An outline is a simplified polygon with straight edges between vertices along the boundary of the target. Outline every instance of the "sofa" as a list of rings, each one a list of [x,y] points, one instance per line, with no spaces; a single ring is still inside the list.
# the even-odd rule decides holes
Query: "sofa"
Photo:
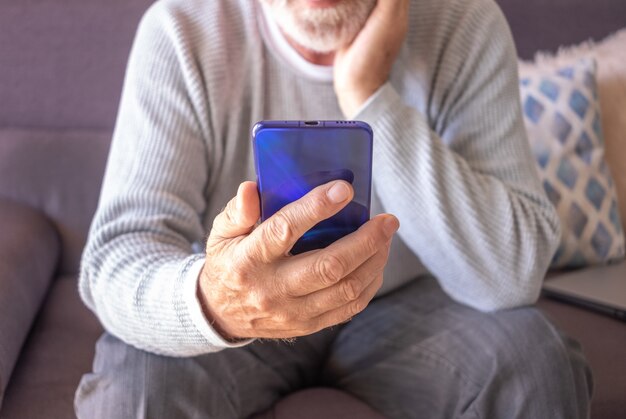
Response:
[[[73,396],[81,375],[91,370],[95,342],[102,332],[101,324],[79,299],[76,282],[81,252],[96,205],[119,100],[127,57],[138,21],[152,0],[5,0],[0,3],[0,419],[74,417]],[[626,2],[621,0],[502,0],[498,1],[510,22],[520,56],[530,58],[537,49],[554,50],[560,45],[576,43],[589,38],[599,39],[626,25]],[[626,343],[626,322],[542,297],[537,305],[562,329],[581,342],[595,375],[592,418],[626,418],[626,359],[622,354]],[[357,399],[332,389],[310,389],[286,397],[263,417],[381,417]],[[590,280],[614,269],[626,278],[626,262],[610,266],[585,269]]]

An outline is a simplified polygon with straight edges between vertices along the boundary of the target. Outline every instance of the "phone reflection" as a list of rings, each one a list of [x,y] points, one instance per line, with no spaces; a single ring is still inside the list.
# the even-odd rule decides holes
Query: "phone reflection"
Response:
[[[303,236],[294,246],[291,251],[292,254],[298,254],[318,248],[324,248],[340,238],[357,230],[369,217],[369,211],[367,207],[353,200],[337,214],[317,224],[307,232]],[[264,219],[268,218],[277,211],[289,203],[301,198],[314,188],[334,180],[343,180],[352,184],[354,180],[354,173],[348,169],[337,169],[333,170],[318,171],[299,176],[288,177],[281,183],[275,187],[264,190],[264,201],[263,205]]]

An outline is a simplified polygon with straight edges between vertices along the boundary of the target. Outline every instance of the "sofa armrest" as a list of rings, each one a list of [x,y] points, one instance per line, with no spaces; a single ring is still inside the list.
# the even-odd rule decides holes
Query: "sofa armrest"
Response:
[[[42,213],[22,204],[0,199],[0,406],[12,371],[24,342],[54,275],[60,249],[58,237],[55,229]]]

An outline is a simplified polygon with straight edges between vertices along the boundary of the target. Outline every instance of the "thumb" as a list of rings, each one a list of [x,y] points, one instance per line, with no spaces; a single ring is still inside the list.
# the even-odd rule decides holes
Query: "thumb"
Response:
[[[209,237],[209,242],[213,240],[221,240],[235,238],[239,236],[249,234],[260,217],[260,202],[255,182],[246,181],[240,184],[236,196],[230,200],[223,211],[215,218]]]

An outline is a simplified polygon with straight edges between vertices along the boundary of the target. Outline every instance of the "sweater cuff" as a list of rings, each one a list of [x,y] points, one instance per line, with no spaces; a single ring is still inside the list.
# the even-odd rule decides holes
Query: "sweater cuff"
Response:
[[[370,96],[357,112],[353,119],[356,120],[361,120],[372,125],[372,123],[390,110],[399,105],[404,107],[405,105],[401,97],[393,87],[389,81],[387,81],[371,96]]]
[[[395,178],[398,174],[387,172],[386,168],[395,168],[402,171],[397,160],[397,155],[408,152],[399,138],[407,134],[414,138],[421,138],[436,141],[439,137],[432,135],[432,131],[424,114],[406,103],[390,82],[386,82],[366,101],[354,118],[368,123],[372,128],[375,134],[374,149],[374,154],[379,162],[378,167],[384,169],[390,179]]]
[[[212,326],[205,316],[200,302],[197,295],[197,289],[200,274],[205,262],[205,258],[201,257],[194,262],[186,271],[183,278],[184,286],[184,301],[188,309],[189,314],[194,325],[211,346],[222,349],[242,347],[252,342],[255,339],[244,339],[233,342],[224,339]]]

